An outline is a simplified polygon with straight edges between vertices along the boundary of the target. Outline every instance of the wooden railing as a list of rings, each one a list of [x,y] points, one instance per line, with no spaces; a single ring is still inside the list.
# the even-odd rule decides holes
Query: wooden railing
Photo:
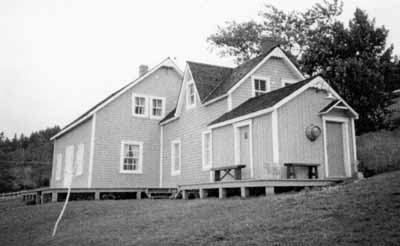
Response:
[[[3,200],[9,200],[18,198],[26,194],[31,194],[36,192],[36,190],[22,190],[24,191],[12,192],[4,193],[0,193],[0,201]]]

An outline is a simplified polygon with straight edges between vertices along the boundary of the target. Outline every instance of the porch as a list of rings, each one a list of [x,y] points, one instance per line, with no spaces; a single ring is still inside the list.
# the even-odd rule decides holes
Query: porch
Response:
[[[190,196],[198,197],[202,199],[213,196],[222,199],[229,196],[230,191],[235,190],[239,192],[241,197],[244,198],[251,196],[251,191],[257,189],[259,194],[261,189],[261,193],[267,195],[273,195],[277,189],[299,189],[317,187],[324,187],[334,185],[342,182],[349,178],[336,178],[334,179],[259,179],[235,180],[229,181],[215,182],[183,185],[179,185],[178,189],[181,194],[183,199],[189,199]]]

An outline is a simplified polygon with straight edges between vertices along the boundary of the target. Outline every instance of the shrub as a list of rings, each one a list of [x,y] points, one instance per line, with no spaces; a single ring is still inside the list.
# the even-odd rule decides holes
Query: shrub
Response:
[[[358,159],[360,160],[359,169],[363,173],[365,177],[368,177],[380,173],[393,170],[400,169],[400,128],[392,131],[384,130],[373,132],[367,133],[357,137],[357,147]]]

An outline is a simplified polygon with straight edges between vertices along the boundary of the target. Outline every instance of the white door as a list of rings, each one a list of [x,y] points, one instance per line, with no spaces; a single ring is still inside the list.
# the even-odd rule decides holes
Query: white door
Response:
[[[73,170],[74,152],[74,147],[75,146],[71,145],[66,148],[65,158],[64,177],[64,187],[69,187],[72,181]]]
[[[237,164],[242,164],[246,166],[246,167],[242,169],[242,178],[246,179],[251,177],[251,172],[250,174],[251,167],[250,158],[251,160],[250,153],[250,138],[251,140],[250,133],[250,129],[249,125],[247,125],[238,128],[239,148],[239,163]]]

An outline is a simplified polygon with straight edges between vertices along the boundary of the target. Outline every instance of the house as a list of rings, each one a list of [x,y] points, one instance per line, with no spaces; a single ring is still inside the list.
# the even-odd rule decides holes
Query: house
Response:
[[[148,187],[175,188],[179,186],[214,183],[215,168],[240,164],[242,180],[288,180],[288,164],[314,163],[318,173],[313,177],[319,180],[342,179],[354,176],[357,172],[354,122],[359,116],[321,76],[305,78],[296,65],[278,45],[268,47],[266,52],[234,68],[192,62],[188,62],[183,73],[169,58],[131,83],[104,100],[66,127],[54,137],[54,155],[51,188],[65,187],[72,178],[72,187],[83,188],[123,188]],[[297,180],[308,179],[309,167],[300,165],[295,167]]]

